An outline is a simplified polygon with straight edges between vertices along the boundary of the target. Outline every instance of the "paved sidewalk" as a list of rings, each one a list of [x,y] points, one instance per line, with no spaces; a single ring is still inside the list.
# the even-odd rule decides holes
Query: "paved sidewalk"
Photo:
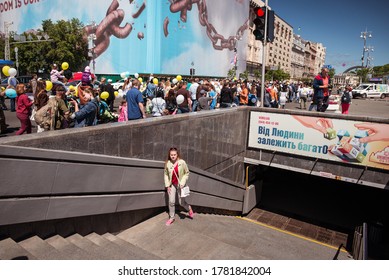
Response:
[[[337,248],[284,232],[262,225],[248,219],[238,217],[196,213],[193,220],[189,219],[184,212],[180,214],[172,225],[166,227],[165,222],[168,217],[166,213],[162,213],[152,218],[118,234],[118,237],[154,254],[162,259],[178,259],[185,260],[189,259],[212,260],[234,259],[239,260],[259,259],[268,260],[332,260],[337,254]],[[336,259],[345,260],[353,259],[346,251],[341,251]]]

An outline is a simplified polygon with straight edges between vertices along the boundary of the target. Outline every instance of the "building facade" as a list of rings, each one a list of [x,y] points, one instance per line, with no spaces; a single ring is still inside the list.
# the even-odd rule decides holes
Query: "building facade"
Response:
[[[293,37],[293,43],[291,51],[291,79],[295,81],[300,81],[303,76],[304,72],[305,52],[305,42],[301,37],[300,35],[294,34]]]
[[[266,44],[265,66],[267,70],[281,69],[285,72],[290,74],[292,80],[297,81],[303,78],[313,78],[316,74],[320,72],[320,68],[325,64],[326,48],[320,43],[311,42],[302,38],[298,35],[294,34],[293,27],[278,15],[275,14],[274,42]],[[255,27],[252,21],[255,19],[254,8],[266,5],[262,0],[250,0],[250,10],[248,39],[246,69],[250,77],[254,77],[256,72],[261,72],[262,56],[262,42],[255,40],[253,33]]]

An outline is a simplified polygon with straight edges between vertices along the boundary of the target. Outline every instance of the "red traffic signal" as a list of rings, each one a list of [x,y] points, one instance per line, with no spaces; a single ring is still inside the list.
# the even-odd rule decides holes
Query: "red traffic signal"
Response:
[[[253,32],[254,35],[256,40],[258,40],[263,41],[264,37],[265,29],[266,7],[256,7],[254,10],[254,12],[256,16],[253,22],[255,24],[255,28]]]
[[[262,17],[265,15],[265,7],[258,7],[254,9],[255,14],[257,15],[255,16]]]

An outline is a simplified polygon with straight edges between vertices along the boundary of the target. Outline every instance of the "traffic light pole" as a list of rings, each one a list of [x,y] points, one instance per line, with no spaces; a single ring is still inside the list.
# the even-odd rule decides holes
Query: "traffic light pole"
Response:
[[[263,109],[264,105],[265,85],[265,68],[266,54],[267,34],[268,16],[268,12],[267,12],[265,14],[265,21],[264,36],[262,50],[262,67],[261,86],[261,106]],[[265,5],[266,11],[267,11],[268,7],[268,0],[265,1]]]

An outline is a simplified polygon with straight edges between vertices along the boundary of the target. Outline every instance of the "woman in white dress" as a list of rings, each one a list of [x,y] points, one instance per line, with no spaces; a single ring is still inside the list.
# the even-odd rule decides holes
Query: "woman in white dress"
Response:
[[[285,105],[286,105],[288,93],[288,89],[287,85],[282,85],[282,86],[279,99],[279,103],[282,109],[285,109]]]

